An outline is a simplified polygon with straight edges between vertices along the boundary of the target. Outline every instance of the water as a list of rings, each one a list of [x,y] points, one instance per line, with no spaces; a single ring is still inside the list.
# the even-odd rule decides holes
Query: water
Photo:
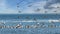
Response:
[[[19,20],[24,19],[28,19],[25,17],[29,17],[29,19],[34,19],[32,18],[41,19],[59,19],[60,18],[60,14],[56,15],[57,14],[1,14],[0,16],[0,20],[4,20],[9,19],[7,20],[12,19],[21,19]]]
[[[53,24],[59,26],[60,25],[60,22],[50,23],[47,21],[47,22],[44,21],[44,22],[39,22],[39,21],[36,21],[36,20],[49,20],[49,19],[59,19],[60,18],[60,14],[57,15],[56,14],[0,14],[0,26],[4,26],[5,25],[5,26],[16,26],[16,25],[21,24],[22,26],[24,26],[23,28],[13,28],[11,29],[11,28],[0,28],[0,34],[60,34],[60,28],[48,28],[47,26],[46,28],[25,28],[26,25],[30,25],[31,26],[31,25],[41,25],[41,24],[44,24],[45,25]],[[33,22],[30,21],[31,19]],[[26,20],[25,22],[24,20]],[[38,22],[39,24],[37,24]],[[36,19],[33,19],[36,18]],[[34,20],[35,20],[35,23]],[[24,21],[24,22],[23,21]]]

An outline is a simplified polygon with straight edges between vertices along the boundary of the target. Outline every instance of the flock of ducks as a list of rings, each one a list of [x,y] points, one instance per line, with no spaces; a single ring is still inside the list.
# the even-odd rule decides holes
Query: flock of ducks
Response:
[[[56,28],[56,27],[60,28],[60,24],[59,26],[52,24],[54,25],[50,25],[46,24],[48,25],[42,24],[41,26],[40,22],[38,23],[37,23],[37,19],[36,18],[32,19],[35,20],[37,24],[34,25],[27,25],[23,26],[22,24],[18,24],[15,26],[4,26],[6,25],[1,26],[0,27],[1,28],[25,28],[23,27],[28,28],[48,28],[46,27],[51,28]],[[52,20],[51,23],[54,23],[54,20]],[[31,17],[26,17],[28,19]],[[6,24],[4,23],[6,22],[2,23],[2,24]],[[55,23],[57,21],[56,19]],[[18,18],[20,18],[19,16]],[[46,17],[46,16],[45,15],[45,17]],[[59,21],[60,21],[60,20],[59,19]],[[1,22],[0,24],[1,25]]]
[[[37,24],[33,25],[26,25],[24,26],[20,24],[18,24],[15,26],[4,26],[6,25],[0,26],[0,28],[25,28],[23,27],[28,28],[48,28],[46,27],[50,28],[53,28],[60,27],[60,26],[54,25],[55,24],[51,25],[46,24],[48,25],[46,25],[42,24],[41,26],[39,21],[39,23],[37,23],[37,19],[36,18],[32,19],[35,20]],[[56,21],[55,20],[53,20],[49,22],[54,23],[54,21],[55,21],[56,23],[57,19]],[[0,23],[1,24],[5,24],[5,21],[4,23]],[[28,19],[31,17],[26,17]],[[19,16],[18,18],[20,18]],[[59,19],[59,21],[60,21],[60,20]]]
[[[52,24],[47,25],[49,24],[45,25],[47,24],[42,24],[38,23],[34,25],[24,25],[24,26],[20,24],[18,24],[15,26],[4,26],[6,25],[0,26],[0,29],[5,28],[10,28],[12,29],[17,28],[15,29],[20,28],[28,28],[26,29],[33,28],[60,28],[60,24],[59,26]]]

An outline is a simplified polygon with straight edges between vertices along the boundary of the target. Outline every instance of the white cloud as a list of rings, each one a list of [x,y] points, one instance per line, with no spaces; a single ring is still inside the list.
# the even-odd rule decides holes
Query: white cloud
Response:
[[[46,1],[43,1],[34,3],[31,4],[32,6],[25,9],[22,13],[34,14],[43,13],[44,13],[45,10],[43,6],[45,5]],[[35,11],[38,7],[40,10],[40,11],[35,12]]]
[[[50,7],[54,7],[55,8],[60,7],[60,3],[56,3],[49,6]]]
[[[52,9],[45,9],[44,6],[46,5],[47,1],[41,1],[39,2],[32,3],[29,5],[33,5],[31,7],[27,7],[24,9],[23,10],[20,14],[45,14],[45,11],[47,11],[47,14],[50,14],[53,13],[51,14],[56,13],[60,13],[60,8],[56,8],[59,7],[60,7],[60,3],[51,4],[49,7],[55,7]],[[4,2],[7,0],[0,0],[0,14],[18,14],[18,13],[17,9],[7,8],[8,5]],[[36,12],[37,8],[41,9],[38,11],[37,10]],[[56,11],[58,12],[53,12]]]
[[[37,14],[35,13],[40,14],[45,14],[45,11],[47,11],[47,14],[53,14],[58,13],[59,15],[60,12],[60,3],[51,4],[49,7],[49,8],[52,7],[54,8],[52,9],[45,9],[44,6],[45,6],[47,2],[46,1],[42,1],[40,2],[32,3],[32,5],[31,3],[32,7],[27,8],[23,11],[25,12],[21,12],[24,13],[33,14]],[[34,9],[35,11],[38,7],[40,10],[40,11],[35,12]],[[59,8],[57,8],[58,6]],[[57,12],[54,12],[55,11]]]
[[[56,3],[51,5],[48,7],[53,7],[53,9],[47,11],[49,11],[53,13],[58,13],[59,15],[60,11],[60,3]],[[55,11],[57,12],[54,12]]]

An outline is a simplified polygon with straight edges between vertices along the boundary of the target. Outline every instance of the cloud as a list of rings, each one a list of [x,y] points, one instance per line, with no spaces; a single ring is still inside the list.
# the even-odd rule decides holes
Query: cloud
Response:
[[[44,1],[34,2],[30,4],[26,5],[28,6],[24,6],[25,8],[21,10],[23,11],[20,13],[18,13],[17,9],[15,8],[11,8],[7,7],[10,5],[6,4],[6,1],[5,3],[6,0],[0,0],[0,14],[44,14],[47,12],[47,14],[53,14],[58,13],[59,15],[60,11],[60,0],[52,0]],[[28,5],[29,5],[31,6],[29,8]],[[23,7],[23,6],[22,6],[22,7]]]
[[[52,14],[58,13],[59,15],[60,11],[60,0],[49,0],[45,3],[47,4],[43,7],[46,9],[47,9],[48,13],[54,13]]]
[[[48,9],[50,5],[58,3],[60,3],[60,0],[49,0],[45,3],[47,4],[43,7],[46,9]]]
[[[46,1],[43,1],[39,2],[32,3],[29,5],[33,5],[30,7],[25,8],[25,11],[24,9],[22,13],[34,14],[43,13],[44,13],[45,10],[43,6],[45,5]],[[40,11],[34,12],[38,9],[36,8],[42,9]]]
[[[56,3],[51,5],[48,7],[52,7],[54,8],[50,10],[49,8],[49,10],[53,12],[56,13],[60,13],[60,3]],[[54,12],[54,11],[55,11],[56,12]]]
[[[49,1],[44,1],[36,2],[31,4],[32,6],[28,8],[25,9],[23,13],[34,14],[54,14],[58,13],[59,15],[60,11],[60,0],[56,1],[58,0],[47,0]],[[37,9],[38,7],[40,10],[41,11],[36,11]],[[44,12],[48,11],[47,12],[47,13]]]

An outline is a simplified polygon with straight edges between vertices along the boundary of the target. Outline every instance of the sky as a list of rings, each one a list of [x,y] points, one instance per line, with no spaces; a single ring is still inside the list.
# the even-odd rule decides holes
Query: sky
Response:
[[[0,0],[0,14],[56,14],[56,13],[60,14],[60,0]],[[17,7],[18,6],[20,7]]]

